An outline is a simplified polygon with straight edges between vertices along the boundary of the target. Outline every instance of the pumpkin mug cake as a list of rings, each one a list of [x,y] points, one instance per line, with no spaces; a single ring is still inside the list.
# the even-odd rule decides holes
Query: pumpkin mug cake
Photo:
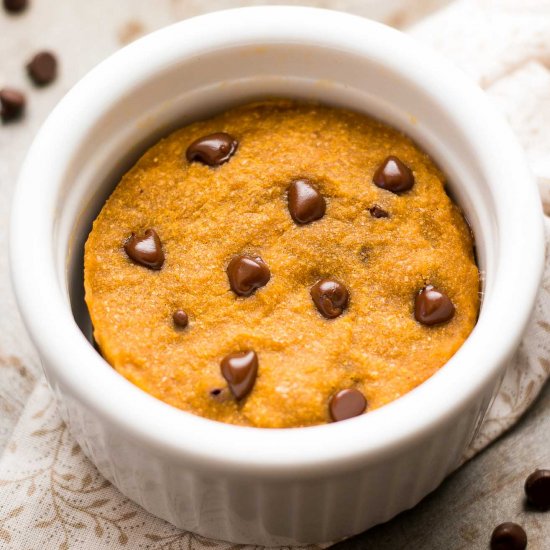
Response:
[[[85,248],[85,290],[96,342],[111,365],[134,384],[167,403],[205,417],[235,424],[274,428],[306,426],[347,419],[381,406],[408,392],[436,372],[457,351],[475,325],[479,307],[479,279],[470,231],[461,213],[445,192],[445,178],[432,160],[407,137],[381,122],[348,110],[286,100],[270,100],[237,107],[211,119],[186,126],[152,146],[120,182],[95,221]]]

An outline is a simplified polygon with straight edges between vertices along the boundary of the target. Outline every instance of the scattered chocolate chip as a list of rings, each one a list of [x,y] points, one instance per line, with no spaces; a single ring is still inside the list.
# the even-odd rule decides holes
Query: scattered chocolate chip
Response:
[[[326,201],[322,194],[307,180],[303,179],[292,181],[288,189],[288,208],[291,216],[296,223],[301,224],[308,224],[323,217],[326,210]]]
[[[357,389],[352,388],[342,390],[332,396],[329,406],[330,416],[334,422],[344,420],[361,415],[366,410],[367,402],[363,394]]]
[[[271,275],[269,268],[259,256],[240,255],[235,257],[230,261],[226,270],[230,286],[234,293],[240,296],[249,296],[269,282]]]
[[[416,295],[414,311],[415,319],[422,324],[430,326],[446,322],[452,319],[455,312],[455,308],[452,302],[448,296],[431,285],[427,285]]]
[[[208,392],[211,399],[218,403],[223,403],[227,401],[232,398],[228,389],[226,388],[213,388]]]
[[[415,182],[414,176],[410,168],[395,156],[388,156],[376,171],[372,180],[376,186],[394,193],[401,193],[410,190],[413,186]]]
[[[143,237],[134,233],[129,237],[124,245],[125,252],[136,263],[154,270],[159,270],[162,268],[165,258],[160,238],[154,229],[149,229],[144,232]]]
[[[242,351],[229,354],[221,361],[221,371],[231,391],[238,401],[250,393],[254,385],[257,376],[258,366],[258,359],[257,354],[253,351]]]
[[[57,77],[57,58],[50,52],[44,51],[35,55],[26,66],[28,74],[36,85],[41,86],[51,83]]]
[[[524,550],[527,545],[527,536],[523,528],[517,524],[510,522],[499,524],[493,531],[491,538],[491,550]]]
[[[186,152],[186,157],[189,162],[198,161],[209,166],[218,166],[228,161],[238,148],[238,141],[228,133],[220,132],[215,133],[199,138],[189,145]]]
[[[375,205],[369,209],[369,211],[372,217],[377,218],[387,218],[389,217],[389,213],[385,210],[377,205]]]
[[[318,310],[325,318],[332,319],[340,316],[347,307],[349,300],[349,294],[348,290],[343,284],[336,280],[332,279],[321,279],[311,287],[310,292],[312,299]]]
[[[12,13],[19,13],[25,10],[28,6],[28,0],[3,0],[3,4],[6,11]]]
[[[176,310],[173,314],[173,321],[174,325],[182,329],[187,327],[188,325],[189,320],[188,316],[186,312],[182,310]]]
[[[1,110],[0,115],[3,122],[8,122],[16,119],[22,116],[25,108],[26,100],[24,94],[17,90],[10,88],[5,88],[0,91],[0,102]]]
[[[541,510],[550,510],[550,469],[538,469],[528,476],[524,486],[526,495],[528,500],[532,505]]]

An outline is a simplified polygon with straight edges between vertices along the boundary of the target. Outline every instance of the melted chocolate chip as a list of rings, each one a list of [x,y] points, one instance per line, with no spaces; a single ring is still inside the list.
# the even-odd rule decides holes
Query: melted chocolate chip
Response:
[[[226,271],[231,289],[239,296],[249,296],[269,282],[271,275],[270,270],[260,257],[256,256],[240,255],[233,258],[229,263]]]
[[[25,108],[26,100],[24,94],[15,89],[5,88],[0,91],[0,100],[1,112],[0,114],[3,122],[8,122],[16,119],[22,116]]]
[[[35,55],[27,65],[27,70],[29,75],[35,84],[41,86],[51,83],[57,77],[57,58],[50,52],[44,51]]]
[[[257,376],[258,366],[258,359],[257,354],[253,351],[242,351],[229,354],[221,361],[221,372],[235,398],[239,400],[249,394],[253,387]]]
[[[426,285],[417,295],[415,299],[415,306],[414,311],[415,319],[422,324],[430,326],[447,322],[453,318],[455,312],[455,308],[452,302],[448,296],[431,285]]]
[[[530,504],[541,510],[550,510],[550,470],[546,469],[537,469],[527,479],[525,483],[525,493]]]
[[[374,185],[397,194],[402,193],[411,189],[415,182],[414,176],[410,168],[395,156],[388,156],[376,171],[373,178]]]
[[[188,316],[186,312],[182,310],[176,310],[173,314],[172,319],[173,317],[173,322],[176,327],[182,328],[182,329],[187,327],[188,325],[189,320]]]
[[[347,307],[349,300],[349,294],[348,290],[343,284],[336,280],[332,279],[321,279],[311,287],[310,292],[312,299],[318,310],[325,318],[332,319],[340,316]]]
[[[189,162],[198,161],[209,166],[218,166],[228,161],[238,148],[238,141],[228,133],[220,132],[201,137],[190,144],[186,152],[186,157]]]
[[[218,403],[223,403],[231,399],[230,393],[227,388],[213,388],[208,392],[211,399]]]
[[[387,218],[389,217],[389,213],[385,210],[377,205],[375,205],[369,209],[369,211],[372,217],[377,218]]]
[[[12,13],[18,13],[24,11],[28,6],[28,0],[3,0],[3,4],[6,11]]]
[[[524,550],[527,545],[527,536],[523,528],[517,524],[511,522],[507,522],[497,526],[494,530],[491,537],[491,550]]]
[[[142,236],[132,233],[124,245],[124,249],[127,255],[136,263],[154,270],[160,270],[163,265],[165,257],[160,239],[158,235],[154,229],[147,229]]]
[[[326,210],[326,200],[318,190],[307,180],[303,179],[292,181],[288,189],[288,208],[291,216],[296,223],[301,224],[308,224],[323,217]]]
[[[359,390],[353,388],[351,389],[344,389],[332,396],[329,406],[330,416],[334,422],[344,420],[361,415],[366,410],[367,402],[364,396]]]

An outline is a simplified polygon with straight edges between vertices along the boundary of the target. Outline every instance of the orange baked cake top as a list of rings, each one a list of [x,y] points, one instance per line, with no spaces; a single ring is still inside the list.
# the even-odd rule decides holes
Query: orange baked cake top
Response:
[[[432,160],[405,135],[365,115],[341,109],[286,100],[272,100],[245,105],[178,130],[149,149],[119,183],[95,221],[85,248],[85,291],[96,340],[105,358],[119,373],[150,394],[181,409],[216,420],[242,425],[276,428],[314,425],[356,416],[398,398],[430,377],[457,351],[475,325],[479,307],[479,279],[470,231],[460,211],[445,192],[445,178]]]

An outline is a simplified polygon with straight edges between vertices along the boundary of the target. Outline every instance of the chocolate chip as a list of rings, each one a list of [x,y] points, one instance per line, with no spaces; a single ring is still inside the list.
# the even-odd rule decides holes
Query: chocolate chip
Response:
[[[416,295],[414,313],[416,321],[429,326],[447,322],[453,318],[455,312],[455,308],[452,302],[448,296],[431,285],[427,285]]]
[[[550,470],[546,469],[537,469],[528,477],[525,483],[525,492],[528,500],[532,505],[541,510],[546,510],[550,509]]]
[[[512,522],[507,522],[499,525],[493,531],[491,538],[491,550],[524,550],[527,545],[527,535],[522,527]]]
[[[258,358],[256,352],[251,351],[242,351],[229,354],[221,361],[221,372],[235,398],[239,400],[249,394],[253,387],[257,376],[258,366]]]
[[[271,275],[269,268],[259,256],[240,255],[233,258],[229,263],[226,270],[230,286],[234,293],[240,296],[249,296],[269,282]]]
[[[0,91],[0,100],[1,112],[0,114],[3,122],[8,122],[16,119],[22,116],[25,108],[26,100],[24,94],[17,90],[10,88],[5,88]]]
[[[44,51],[35,55],[27,65],[26,67],[29,75],[35,84],[41,86],[51,83],[57,77],[57,58],[50,52]]]
[[[347,307],[349,300],[349,293],[346,287],[338,281],[333,279],[321,279],[311,287],[310,292],[312,299],[318,310],[325,318],[332,319],[340,316]]]
[[[223,403],[231,399],[230,392],[225,388],[213,388],[208,392],[211,399],[218,403]]]
[[[377,218],[386,218],[390,217],[388,212],[377,205],[375,205],[369,209],[369,211],[372,217]]]
[[[303,179],[292,181],[288,189],[288,208],[291,216],[296,223],[301,224],[308,224],[323,217],[326,210],[326,200],[318,190],[307,180]]]
[[[24,11],[28,6],[28,0],[3,0],[3,4],[6,11],[12,13],[18,13]]]
[[[332,396],[329,406],[330,416],[334,422],[344,420],[361,415],[366,410],[367,402],[363,394],[357,389],[352,388],[342,390]]]
[[[186,152],[186,157],[189,162],[198,161],[209,166],[218,166],[228,161],[238,148],[238,141],[228,133],[220,132],[201,137],[190,144]]]
[[[182,328],[182,329],[187,327],[188,325],[189,320],[188,316],[186,312],[182,310],[176,310],[173,314],[173,322],[176,327]]]
[[[401,193],[410,190],[413,186],[415,182],[414,176],[410,168],[395,156],[388,156],[376,171],[373,178],[374,184],[383,189],[396,193]]]
[[[128,256],[136,263],[154,270],[159,270],[162,268],[165,258],[160,238],[154,229],[147,229],[142,236],[132,233],[124,245],[124,248]]]

